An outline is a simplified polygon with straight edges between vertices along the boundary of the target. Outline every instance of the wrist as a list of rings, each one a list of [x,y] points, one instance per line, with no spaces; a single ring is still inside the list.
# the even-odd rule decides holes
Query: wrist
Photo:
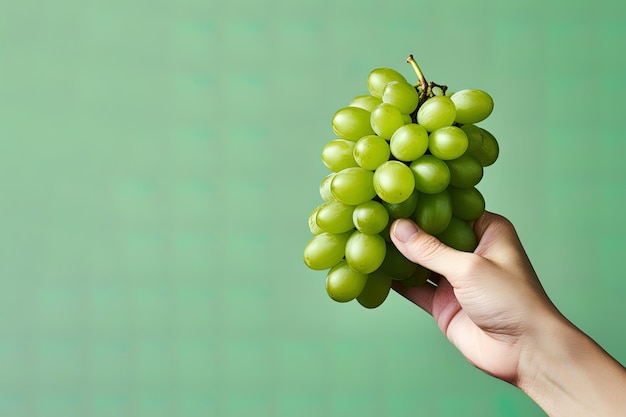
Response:
[[[531,337],[532,341],[520,356],[517,386],[530,397],[552,417],[561,416],[573,417],[594,415],[611,416],[621,415],[626,407],[626,400],[622,393],[626,391],[626,370],[590,338],[561,315],[556,313],[544,320]]]

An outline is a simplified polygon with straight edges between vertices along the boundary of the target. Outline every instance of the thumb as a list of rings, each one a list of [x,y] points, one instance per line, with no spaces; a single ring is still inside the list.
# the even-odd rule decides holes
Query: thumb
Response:
[[[444,276],[449,279],[454,277],[464,269],[464,263],[468,262],[471,254],[454,249],[444,244],[434,236],[427,233],[419,228],[413,221],[406,219],[398,219],[393,223],[390,235],[393,242],[400,252],[408,259],[423,266],[432,271]]]

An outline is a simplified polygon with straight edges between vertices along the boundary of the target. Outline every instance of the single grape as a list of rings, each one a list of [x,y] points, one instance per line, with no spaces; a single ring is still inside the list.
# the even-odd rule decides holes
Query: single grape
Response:
[[[432,89],[433,96],[434,95],[439,96],[448,95],[448,96],[451,94],[444,94],[444,92],[442,88],[437,86],[433,86]]]
[[[447,96],[433,96],[424,102],[419,109],[417,113],[417,122],[425,128],[428,132],[432,132],[442,127],[451,126],[454,122],[456,115],[456,111],[453,101]]]
[[[408,287],[417,287],[422,285],[426,283],[431,274],[430,270],[418,264],[417,264],[415,270],[412,275],[402,281],[402,284]]]
[[[428,233],[435,235],[442,232],[448,227],[452,214],[452,203],[448,191],[445,190],[436,194],[421,194],[416,208],[415,217],[416,222],[422,229]]]
[[[419,100],[419,96],[415,87],[407,82],[399,81],[392,81],[385,86],[382,97],[382,102],[391,104],[397,108],[402,114],[411,114],[416,108]]]
[[[333,199],[334,197],[332,195],[330,187],[332,179],[336,173],[335,172],[331,172],[331,173],[324,177],[319,187],[320,195],[324,201],[328,201]]]
[[[390,234],[392,223],[393,222],[388,222],[388,223],[384,229],[378,234],[387,242],[392,242],[392,240]]]
[[[323,230],[330,233],[337,234],[343,233],[352,230],[354,226],[352,218],[355,206],[347,205],[335,200],[331,200],[321,205],[317,212],[316,221],[319,227]]]
[[[485,201],[483,196],[478,189],[474,187],[468,188],[459,188],[451,186],[447,189],[450,196],[452,204],[452,215],[466,221],[470,221],[478,219],[485,211]]]
[[[376,133],[372,129],[370,122],[371,113],[368,111],[358,107],[346,107],[339,110],[333,115],[331,124],[335,134],[340,138],[352,141],[356,141],[362,137],[368,135]]]
[[[346,168],[359,166],[358,165],[353,155],[353,151],[355,146],[355,142],[342,139],[335,139],[327,143],[322,150],[322,156],[321,158],[325,166],[333,172],[337,172]]]
[[[405,125],[413,123],[413,121],[410,114],[402,114],[402,117]]]
[[[452,217],[448,226],[445,230],[437,235],[437,238],[443,243],[453,248],[461,251],[472,252],[477,247],[478,241],[476,236],[471,226],[466,222],[455,217]]]
[[[389,140],[397,129],[405,125],[405,121],[401,112],[393,105],[387,103],[383,103],[379,105],[372,111],[370,119],[371,127],[377,135],[387,140]]]
[[[362,291],[357,298],[358,303],[367,308],[371,309],[379,307],[387,298],[391,288],[392,280],[391,278],[380,272],[376,271],[368,275],[367,281]]]
[[[402,202],[393,204],[387,202],[383,200],[382,205],[386,208],[388,213],[390,217],[395,219],[400,218],[408,218],[412,216],[415,211],[417,204],[418,197],[419,193],[415,188],[411,194],[409,198]]]
[[[379,166],[374,173],[373,178],[373,184],[376,194],[385,202],[394,204],[403,202],[411,196],[415,187],[415,179],[413,173],[409,167],[400,161],[387,161]]]
[[[495,137],[488,131],[480,127],[483,138],[483,142],[481,147],[475,151],[471,152],[481,163],[485,167],[492,165],[497,159],[499,155],[499,145]]]
[[[314,236],[306,245],[304,251],[304,262],[310,269],[317,270],[324,270],[330,268],[336,264],[344,257],[345,253],[346,243],[353,232],[348,232],[336,235],[325,232]]]
[[[389,142],[391,154],[400,161],[413,161],[424,155],[428,148],[429,138],[427,131],[420,125],[412,123],[410,124],[406,124],[395,131]]]
[[[314,235],[322,234],[325,231],[317,225],[317,213],[320,207],[321,206],[317,206],[311,213],[308,220],[309,228],[310,232]]]
[[[383,231],[389,222],[389,215],[387,210],[381,203],[371,200],[355,207],[353,213],[352,222],[355,228],[360,231],[367,234],[377,234]]]
[[[492,97],[487,93],[481,90],[475,89],[465,89],[455,93],[449,98],[454,102],[456,109],[456,115],[455,122],[462,124],[475,124],[487,118],[491,113],[494,107],[494,103]]]
[[[326,279],[326,290],[330,298],[338,302],[347,302],[356,298],[363,290],[368,279],[368,275],[353,271],[344,259],[332,267],[328,273]]]
[[[368,274],[379,268],[384,259],[386,251],[386,242],[379,234],[366,234],[358,230],[351,233],[345,245],[345,258],[349,266],[356,271],[364,274]]]
[[[450,182],[450,171],[446,163],[442,160],[430,154],[426,154],[411,163],[410,168],[414,175],[415,187],[418,191],[428,194],[436,194],[446,189]]]
[[[367,79],[367,86],[369,91],[372,96],[378,97],[382,97],[384,89],[388,83],[394,81],[398,81],[407,82],[406,78],[401,74],[393,69],[387,68],[378,68],[371,71]]]
[[[335,174],[331,181],[330,187],[332,195],[335,199],[347,205],[358,205],[374,198],[377,195],[373,184],[374,172],[359,167],[347,168]]]
[[[473,152],[477,150],[482,146],[483,140],[483,136],[480,128],[472,124],[461,125],[460,127],[465,133],[468,138],[468,145],[467,152]]]
[[[392,242],[387,242],[385,258],[377,271],[382,272],[393,279],[399,280],[403,280],[411,276],[415,272],[417,265],[405,257]]]
[[[370,112],[378,105],[382,102],[381,98],[368,95],[361,95],[356,97],[349,103],[349,107],[357,107],[361,108]]]
[[[373,171],[384,162],[388,160],[390,155],[390,147],[388,142],[384,139],[375,135],[369,135],[363,137],[356,142],[353,151],[353,158],[359,166],[365,169]]]
[[[449,168],[450,172],[450,184],[456,187],[465,188],[472,187],[479,183],[483,176],[483,167],[480,161],[474,156],[472,154],[466,153],[455,159],[451,160],[445,161]]]
[[[429,149],[432,155],[443,160],[449,160],[458,158],[466,152],[468,145],[468,138],[464,131],[455,126],[447,126],[438,129],[432,132],[429,137]]]

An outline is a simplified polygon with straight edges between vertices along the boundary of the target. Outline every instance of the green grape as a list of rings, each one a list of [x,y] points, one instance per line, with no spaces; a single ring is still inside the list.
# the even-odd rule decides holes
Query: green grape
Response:
[[[372,96],[378,97],[382,97],[385,88],[387,84],[393,81],[398,81],[407,82],[406,78],[398,72],[392,69],[388,68],[378,68],[371,71],[368,76],[367,81],[367,86],[369,91]]]
[[[481,90],[475,89],[465,89],[455,93],[449,98],[454,102],[456,109],[456,115],[455,122],[462,124],[475,124],[487,118],[491,113],[494,107],[494,103],[493,100],[489,94]]]
[[[317,215],[318,211],[321,206],[319,206],[313,210],[310,215],[308,220],[309,228],[310,232],[314,235],[322,234],[325,231],[319,227],[317,223]]]
[[[417,223],[422,229],[428,233],[435,235],[442,232],[448,227],[452,214],[452,203],[448,191],[445,190],[436,194],[421,194],[415,212],[415,219]]]
[[[389,215],[387,210],[381,203],[371,200],[355,207],[353,213],[352,222],[355,228],[360,231],[367,234],[377,234],[383,231],[389,222]]]
[[[391,278],[380,272],[374,272],[369,274],[365,286],[362,291],[356,299],[363,307],[371,309],[379,307],[387,298],[391,288],[392,280]]]
[[[410,114],[402,114],[402,117],[405,125],[413,123],[413,121]]]
[[[332,179],[336,173],[335,172],[331,172],[331,173],[324,177],[319,187],[320,195],[324,201],[329,201],[333,199],[333,198],[330,187]]]
[[[376,194],[385,202],[394,204],[403,202],[411,196],[415,187],[415,179],[413,173],[409,167],[400,161],[387,161],[379,166],[374,173],[373,178],[373,184]]]
[[[452,186],[464,188],[472,187],[479,183],[483,176],[483,167],[480,161],[474,156],[472,154],[466,153],[455,159],[451,160],[445,161],[449,168],[450,172],[450,183]]]
[[[471,153],[481,162],[484,168],[485,167],[492,165],[497,159],[499,155],[499,145],[495,137],[488,131],[482,128],[480,128],[483,138],[483,142],[481,147],[477,150]]]
[[[386,103],[382,103],[375,108],[371,113],[370,122],[372,128],[377,135],[385,139],[389,140],[397,129],[405,125],[405,121],[401,112],[393,105]]]
[[[354,271],[350,268],[344,259],[330,269],[326,278],[326,290],[330,298],[338,302],[348,302],[360,295],[364,288],[368,279],[368,275]]]
[[[420,125],[412,123],[410,124],[406,124],[395,131],[391,138],[389,143],[391,152],[396,159],[403,161],[414,161],[424,154],[428,148],[429,138],[427,131]]]
[[[332,118],[332,128],[335,134],[340,138],[352,141],[356,141],[362,137],[368,135],[376,133],[372,129],[370,122],[371,113],[368,111],[358,107],[344,107],[336,112]]]
[[[447,126],[438,129],[432,132],[429,137],[429,149],[432,155],[443,160],[450,160],[458,158],[465,153],[468,147],[468,140],[467,136],[463,130],[455,126]]]
[[[321,158],[325,166],[333,172],[338,172],[346,168],[359,166],[358,165],[353,155],[353,151],[355,146],[355,142],[342,139],[336,139],[327,143],[323,149]]]
[[[393,204],[385,201],[382,201],[383,206],[387,209],[390,217],[395,219],[400,218],[407,218],[411,217],[414,213],[417,205],[418,196],[418,192],[415,188],[408,199],[402,202]]]
[[[410,168],[414,175],[415,187],[418,191],[428,194],[436,194],[446,189],[450,182],[450,171],[446,163],[442,160],[431,155],[426,154],[411,163]]]
[[[377,195],[373,185],[374,172],[367,170],[360,167],[347,168],[335,174],[331,181],[330,187],[332,195],[335,199],[347,205],[358,205],[374,198]]]
[[[478,242],[477,238],[471,226],[466,222],[455,217],[452,217],[448,226],[445,230],[437,235],[438,239],[445,244],[457,250],[468,252],[473,252],[477,246]]]
[[[390,153],[389,143],[384,139],[375,135],[369,135],[363,137],[356,142],[353,151],[353,157],[358,165],[365,169],[374,171],[381,164],[389,159]]]
[[[433,95],[439,96],[443,96],[446,95],[450,96],[450,94],[444,94],[444,92],[442,88],[437,86],[433,86],[431,90]]]
[[[353,232],[348,232],[340,234],[332,234],[325,232],[314,236],[306,245],[304,251],[304,262],[310,269],[317,270],[324,270],[330,268],[339,262],[344,257],[347,242]]]
[[[402,281],[402,284],[408,287],[417,287],[422,285],[426,283],[431,274],[430,270],[416,263],[416,268],[412,275]]]
[[[325,231],[330,233],[337,234],[343,233],[352,230],[354,226],[352,218],[355,206],[347,205],[335,200],[331,200],[321,205],[317,212],[316,221],[319,227]]]
[[[349,107],[357,107],[361,108],[370,112],[378,105],[382,102],[381,98],[368,95],[361,95],[356,97],[349,103]]]
[[[466,221],[470,221],[478,219],[485,211],[485,201],[483,196],[478,189],[474,187],[468,188],[459,188],[451,186],[447,189],[450,196],[452,204],[452,215]]]
[[[415,272],[417,265],[406,258],[397,248],[393,243],[387,242],[385,258],[377,271],[382,272],[393,279],[399,280],[403,280],[411,276]]]
[[[481,131],[479,127],[472,124],[461,125],[460,127],[466,134],[468,138],[468,145],[467,152],[473,152],[477,150],[482,146],[483,140],[483,136]]]
[[[456,111],[453,101],[447,96],[433,96],[424,102],[419,109],[417,113],[417,122],[425,128],[428,132],[432,132],[442,127],[451,126],[454,122],[456,115]]]
[[[419,100],[419,96],[415,87],[407,82],[399,81],[392,81],[385,86],[382,97],[382,102],[391,104],[404,114],[411,114],[416,109]]]
[[[356,271],[364,274],[368,274],[378,269],[384,260],[386,249],[386,242],[379,234],[366,234],[358,230],[353,232],[347,241],[345,247],[345,258],[349,266]]]
[[[378,234],[387,242],[392,242],[392,240],[390,234],[391,230],[392,222],[388,222],[388,223],[383,230]]]

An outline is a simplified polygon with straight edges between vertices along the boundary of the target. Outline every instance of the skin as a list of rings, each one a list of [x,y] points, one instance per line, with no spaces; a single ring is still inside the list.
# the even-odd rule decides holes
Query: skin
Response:
[[[479,243],[474,253],[462,252],[449,248],[405,218],[394,222],[391,231],[392,241],[407,258],[433,271],[431,281],[420,287],[405,287],[399,282],[394,282],[394,290],[432,315],[442,332],[474,366],[488,374],[514,385],[521,389],[552,417],[561,416],[573,417],[594,415],[611,416],[623,416],[626,408],[626,370],[597,344],[566,319],[553,304],[541,285],[512,224],[502,216],[487,212],[473,224]]]

